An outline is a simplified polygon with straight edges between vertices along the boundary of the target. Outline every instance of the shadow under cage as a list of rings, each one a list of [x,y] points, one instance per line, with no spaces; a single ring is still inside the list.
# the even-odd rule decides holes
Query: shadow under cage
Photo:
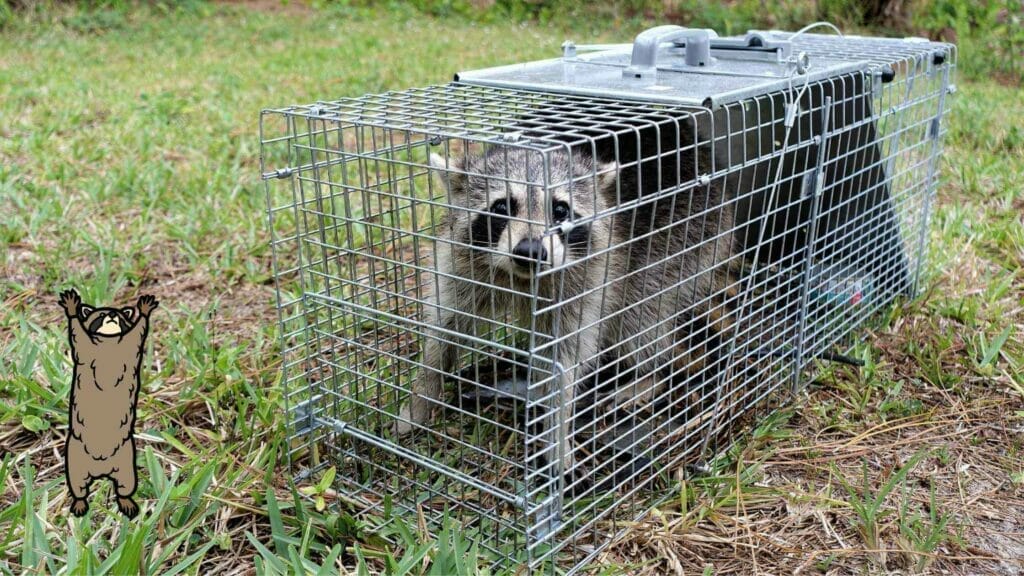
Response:
[[[620,523],[644,516],[674,482],[708,460],[807,381],[820,361],[856,362],[843,355],[855,330],[899,298],[914,296],[927,253],[929,203],[935,192],[946,94],[953,91],[954,46],[924,41],[763,32],[721,39],[711,31],[667,26],[645,31],[631,44],[593,47],[564,44],[562,58],[458,74],[451,84],[265,111],[261,119],[262,160],[277,287],[292,469],[302,479],[334,466],[340,503],[372,525],[403,517],[438,532],[447,523],[477,542],[482,561],[497,567],[527,566],[532,571],[577,571],[622,533]]]

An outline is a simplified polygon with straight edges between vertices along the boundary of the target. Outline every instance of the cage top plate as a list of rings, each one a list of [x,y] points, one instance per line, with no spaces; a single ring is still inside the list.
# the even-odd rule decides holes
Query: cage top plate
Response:
[[[485,86],[532,90],[715,108],[728,103],[851,72],[876,68],[872,61],[864,58],[851,58],[848,53],[830,57],[828,49],[795,47],[789,42],[787,33],[753,31],[744,36],[718,38],[714,31],[681,28],[677,26],[662,26],[641,33],[633,44],[578,47],[567,41],[560,58],[461,72],[454,77],[460,82]],[[576,52],[590,48],[599,50],[582,54]]]

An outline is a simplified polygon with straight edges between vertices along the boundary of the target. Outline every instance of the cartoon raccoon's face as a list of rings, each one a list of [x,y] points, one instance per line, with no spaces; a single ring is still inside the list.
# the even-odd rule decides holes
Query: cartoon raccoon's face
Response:
[[[437,154],[431,154],[431,165],[450,186],[452,204],[466,210],[453,210],[451,216],[455,242],[475,248],[472,261],[487,264],[492,269],[509,273],[514,277],[529,278],[537,272],[583,257],[597,248],[593,235],[596,224],[590,218],[605,208],[606,188],[614,185],[617,170],[614,164],[595,166],[589,157],[577,154],[571,160],[566,153],[559,152],[548,155],[550,207],[545,194],[545,165],[543,156],[538,152],[520,149],[491,148],[483,156],[453,157],[447,161]]]
[[[120,309],[106,308],[95,308],[88,306],[81,306],[81,313],[84,326],[89,333],[95,335],[114,336],[122,334],[131,328],[134,315],[134,309],[130,307]]]

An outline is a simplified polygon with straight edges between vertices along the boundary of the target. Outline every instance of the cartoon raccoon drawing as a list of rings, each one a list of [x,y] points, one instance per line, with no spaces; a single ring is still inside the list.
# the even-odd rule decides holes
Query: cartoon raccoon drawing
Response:
[[[709,370],[708,342],[728,328],[731,320],[724,302],[731,290],[725,264],[733,254],[732,213],[720,190],[709,182],[665,194],[642,195],[637,174],[613,162],[597,162],[585,153],[552,152],[545,163],[538,151],[492,147],[484,154],[446,159],[431,154],[431,165],[447,188],[453,206],[444,225],[436,249],[436,291],[424,309],[425,323],[441,329],[425,340],[421,369],[408,402],[402,407],[396,429],[401,434],[428,423],[435,409],[442,406],[442,381],[455,367],[458,351],[449,334],[473,334],[475,318],[514,323],[524,329],[561,338],[554,359],[562,375],[550,393],[560,407],[558,439],[563,470],[569,471],[574,461],[571,439],[574,407],[583,393],[589,406],[604,397],[638,393],[638,386],[621,386],[662,370],[691,373]],[[533,314],[531,294],[547,303],[544,313]],[[544,182],[549,182],[550,207],[544,195]],[[539,277],[536,273],[558,267],[555,272]]]
[[[69,328],[69,340],[74,367],[69,406],[69,428],[65,449],[65,468],[67,484],[72,496],[70,510],[74,516],[83,516],[89,510],[88,498],[91,484],[96,479],[107,477],[114,483],[118,509],[126,516],[135,517],[139,508],[132,498],[137,486],[134,436],[141,367],[149,325],[149,315],[159,305],[155,298],[147,295],[139,298],[136,308],[98,308],[82,304],[80,296],[73,289],[61,293],[59,301],[67,316]]]

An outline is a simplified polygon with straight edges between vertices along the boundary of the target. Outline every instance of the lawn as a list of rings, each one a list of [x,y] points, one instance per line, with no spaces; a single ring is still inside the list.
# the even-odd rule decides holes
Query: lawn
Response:
[[[0,522],[0,573],[227,573],[296,568],[398,573],[405,563],[418,572],[443,573],[453,554],[414,528],[379,534],[345,513],[334,492],[300,484],[330,504],[323,512],[310,500],[297,498],[281,461],[286,448],[264,191],[259,178],[259,111],[264,108],[446,82],[455,71],[556,55],[562,40],[625,41],[648,24],[628,17],[599,24],[484,23],[425,15],[394,3],[391,10],[309,9],[302,5],[254,2],[136,10],[60,8],[57,13],[16,15],[0,32]],[[1024,103],[1017,83],[966,72],[952,102],[940,190],[931,230],[933,252],[924,295],[881,318],[855,352],[868,363],[863,370],[838,369],[823,373],[798,399],[735,446],[711,474],[682,482],[674,496],[599,559],[606,573],[885,573],[889,571],[1024,574],[1024,184]],[[66,431],[70,369],[66,329],[56,294],[74,285],[86,302],[130,304],[143,292],[159,297],[138,417],[141,518],[129,524],[118,514],[105,482],[84,521],[70,518],[60,452]]]

